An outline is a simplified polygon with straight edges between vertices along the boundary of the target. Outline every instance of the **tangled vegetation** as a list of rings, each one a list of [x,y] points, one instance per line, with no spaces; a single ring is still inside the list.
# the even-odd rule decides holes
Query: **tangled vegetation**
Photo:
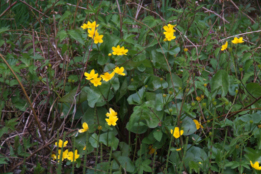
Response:
[[[259,2],[214,0],[197,1],[193,0],[139,1],[101,1],[89,0],[85,2],[79,0],[17,1],[0,2],[0,86],[1,90],[0,95],[1,120],[0,125],[0,171],[5,174],[18,173],[51,173],[122,174],[133,173],[174,174],[185,173],[256,174],[261,173],[261,82],[260,78],[261,64],[261,10]]]

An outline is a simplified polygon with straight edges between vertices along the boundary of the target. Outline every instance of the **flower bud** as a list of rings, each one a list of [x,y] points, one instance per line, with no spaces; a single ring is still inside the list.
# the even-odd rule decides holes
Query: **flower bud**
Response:
[[[216,106],[217,104],[216,100],[215,102],[214,100],[213,105]]]
[[[249,123],[252,124],[253,122],[253,120],[250,120]]]
[[[195,106],[195,104],[197,103],[193,102],[192,101],[191,106]]]
[[[227,50],[231,53],[232,52],[232,48],[231,47]]]
[[[174,93],[171,91],[167,92],[171,95]]]
[[[209,132],[209,136],[212,136],[212,132]]]
[[[163,81],[163,78],[160,78],[160,81]]]
[[[39,76],[38,79],[41,80],[43,79],[42,76]]]
[[[239,149],[239,145],[236,145],[235,148],[238,149]]]
[[[243,70],[243,68],[239,68],[239,71],[242,72]]]
[[[202,103],[202,107],[206,107],[206,103]]]
[[[206,84],[205,82],[204,87],[207,87],[207,83]]]
[[[170,107],[169,110],[170,113],[173,111]]]
[[[179,87],[179,90],[182,90],[182,87]]]
[[[163,94],[164,99],[167,95],[165,94]]]

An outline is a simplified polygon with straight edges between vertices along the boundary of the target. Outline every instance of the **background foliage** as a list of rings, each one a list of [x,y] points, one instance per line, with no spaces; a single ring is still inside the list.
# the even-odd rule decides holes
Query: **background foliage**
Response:
[[[0,171],[7,173],[75,173],[165,173],[261,173],[251,167],[250,162],[261,161],[261,136],[260,101],[261,95],[260,76],[261,64],[260,5],[259,1],[221,1],[207,0],[197,2],[193,0],[181,1],[98,1],[92,0],[84,2],[75,0],[21,1],[0,1],[0,58],[0,92],[1,123],[0,128]],[[108,83],[103,81],[101,86],[95,87],[84,78],[84,72],[89,72],[93,69],[100,74],[111,71],[117,66],[124,67],[126,76],[115,75]],[[54,145],[58,138],[68,142],[68,146],[60,148],[62,152],[66,150],[78,150],[80,157],[75,162],[54,160],[51,156],[58,153],[58,148]],[[97,21],[99,33],[103,35],[103,43],[97,45],[80,26],[89,21]],[[164,41],[163,26],[170,24],[176,25],[175,32],[176,39],[169,42]],[[110,108],[114,109],[118,114],[117,127],[109,126],[105,120]],[[109,56],[113,47],[118,45],[124,46],[128,51],[126,56]],[[170,133],[176,126],[185,132],[177,139]],[[244,43],[235,45],[231,43],[234,37],[243,37]],[[89,126],[88,131],[83,133],[77,132],[85,121]],[[221,52],[221,46],[228,40],[228,48]],[[198,128],[194,120],[198,121],[202,128]]]

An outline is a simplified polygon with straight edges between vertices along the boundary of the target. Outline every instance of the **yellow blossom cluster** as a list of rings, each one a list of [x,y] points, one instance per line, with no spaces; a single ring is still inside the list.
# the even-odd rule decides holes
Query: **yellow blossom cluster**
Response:
[[[237,38],[238,37],[234,37],[234,38],[231,42],[234,44],[244,43],[243,37]],[[228,46],[228,43],[227,40],[225,44],[221,46],[221,51],[222,51],[226,50]]]
[[[116,126],[116,123],[118,119],[117,115],[117,111],[116,113],[112,108],[110,108],[108,113],[106,113],[106,116],[109,118],[105,119],[108,125],[111,126]]]
[[[112,52],[113,50],[112,54],[115,55],[121,56],[122,55],[127,55],[128,49],[125,49],[123,45],[122,47],[119,45],[116,46],[118,47],[112,47]],[[111,56],[111,53],[110,53],[107,55]]]
[[[164,41],[170,41],[175,39],[176,37],[174,34],[176,30],[174,30],[174,27],[177,25],[173,25],[169,24],[163,27],[163,29],[166,30],[162,33],[165,35]]]
[[[60,149],[58,149],[58,154],[56,155],[57,154],[53,154],[50,156],[54,159],[52,160],[56,160],[57,159],[59,163],[60,157],[63,162],[66,159],[70,160],[72,162],[77,160],[80,156],[78,153],[78,150],[73,151],[75,152],[71,151],[67,151],[69,150],[67,148],[66,150],[62,152],[62,150]],[[60,148],[68,146],[67,145],[68,141],[63,142],[63,140],[59,140],[59,141],[55,143],[56,146]]]
[[[89,37],[93,39],[95,44],[102,43],[103,43],[103,35],[101,35],[98,33],[98,29],[96,28],[100,25],[96,24],[96,21],[92,22],[92,24],[89,20],[88,22],[83,24],[81,27],[83,29],[88,29],[88,37]]]
[[[85,72],[84,75],[85,76],[88,81],[89,79],[91,83],[96,87],[102,85],[101,80],[106,81],[106,82],[110,80],[114,77],[115,73],[122,76],[125,76],[124,69],[124,67],[116,67],[113,71],[112,73],[105,72],[104,74],[100,75],[100,77],[98,77],[98,73],[97,72],[96,74],[94,69],[89,73]]]

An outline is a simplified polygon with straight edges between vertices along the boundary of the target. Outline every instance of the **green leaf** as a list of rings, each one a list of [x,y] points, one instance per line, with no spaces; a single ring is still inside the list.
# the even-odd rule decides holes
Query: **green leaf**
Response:
[[[89,139],[90,144],[95,148],[98,148],[99,147],[98,136],[95,132],[94,135],[93,133]]]
[[[107,132],[109,133],[104,133],[100,135],[99,142],[103,143],[105,145],[110,147],[114,150],[116,150],[118,146],[119,142],[119,139],[114,136],[116,135],[112,132]]]
[[[246,87],[246,88],[250,94],[257,98],[261,96],[261,86],[257,83],[248,83]]]
[[[161,141],[163,133],[162,132],[160,129],[156,129],[153,131],[153,135],[154,137],[157,141]]]
[[[127,100],[129,104],[133,104],[137,105],[138,104],[142,104],[142,100],[144,96],[144,94],[146,90],[145,86],[144,88],[143,86],[138,92],[133,94],[129,96]]]
[[[187,117],[183,120],[182,119],[182,124],[181,126],[184,131],[184,135],[190,135],[196,132],[197,130],[196,126],[194,122],[191,118]]]
[[[0,34],[9,30],[9,28],[7,27],[4,27],[0,28]]]
[[[211,91],[212,93],[216,91],[217,90],[221,89],[221,95],[224,96],[227,94],[229,85],[228,77],[228,73],[224,70],[219,70],[214,76],[211,80]]]
[[[135,167],[130,158],[125,156],[119,156],[117,159],[121,166],[122,169],[123,168],[128,172],[132,172],[130,173],[134,172],[135,168]],[[119,169],[121,167],[116,162],[117,161],[113,160],[112,169]]]
[[[82,37],[79,33],[80,33],[79,30],[69,30],[68,33],[70,37],[76,41],[77,41],[83,45],[84,45],[84,41]]]

